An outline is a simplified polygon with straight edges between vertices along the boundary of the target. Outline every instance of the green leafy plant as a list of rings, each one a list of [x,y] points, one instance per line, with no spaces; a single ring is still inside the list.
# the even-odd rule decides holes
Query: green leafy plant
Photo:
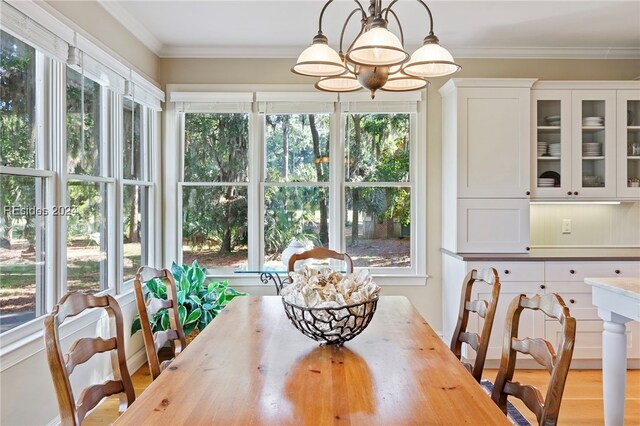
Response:
[[[171,268],[176,284],[179,318],[186,337],[197,328],[200,332],[210,323],[231,300],[237,296],[244,296],[248,293],[239,292],[229,286],[227,281],[205,283],[206,277],[206,269],[194,261],[192,265],[179,266],[174,262]],[[153,297],[161,299],[167,299],[167,287],[161,280],[153,279],[146,283],[148,291],[146,298]],[[167,309],[156,313],[150,320],[153,332],[169,329],[169,317]],[[134,321],[131,328],[132,335],[141,329],[141,325],[139,315]]]

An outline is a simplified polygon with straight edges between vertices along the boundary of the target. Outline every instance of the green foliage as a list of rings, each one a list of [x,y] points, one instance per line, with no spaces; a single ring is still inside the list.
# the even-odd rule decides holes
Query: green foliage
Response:
[[[196,260],[192,265],[179,266],[174,262],[171,268],[177,287],[178,310],[180,319],[185,335],[189,335],[196,327],[200,332],[210,323],[231,300],[237,296],[244,296],[248,293],[239,292],[229,286],[227,281],[206,283],[206,269],[200,266]],[[146,298],[152,297],[167,300],[167,287],[161,280],[154,279],[146,283],[148,291]],[[156,313],[150,320],[153,332],[169,329],[169,312],[165,309]],[[131,328],[132,335],[141,329],[141,325],[139,315],[134,321]]]

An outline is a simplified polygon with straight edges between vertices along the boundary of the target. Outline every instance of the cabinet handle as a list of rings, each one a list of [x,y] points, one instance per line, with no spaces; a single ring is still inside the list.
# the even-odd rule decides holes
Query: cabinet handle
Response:
[[[568,272],[570,272],[570,274],[575,274],[576,271],[572,269]]]
[[[526,191],[526,195],[529,196],[530,195],[530,191]]]
[[[573,192],[569,191],[568,190],[567,195],[571,196],[569,195],[572,195],[572,193]]]
[[[621,272],[621,271],[617,269],[614,271],[616,274],[620,274]]]
[[[508,275],[509,273],[510,275],[510,270],[504,270],[504,273]]]
[[[576,190],[573,194],[577,196],[579,194]]]
[[[541,286],[540,284],[540,289],[545,289],[546,287],[543,283]]]
[[[572,304],[576,303],[575,302],[575,299],[571,299],[568,301]]]

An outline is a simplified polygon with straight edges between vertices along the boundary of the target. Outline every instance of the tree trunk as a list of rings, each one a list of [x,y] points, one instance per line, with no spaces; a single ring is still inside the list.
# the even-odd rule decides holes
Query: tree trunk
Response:
[[[224,224],[224,229],[221,247],[220,252],[230,253],[233,248],[232,243],[231,220],[231,204],[233,196],[233,187],[228,187],[225,198],[224,216],[223,220]]]
[[[289,168],[289,123],[290,115],[284,115],[283,126],[283,177],[286,182],[288,180]]]
[[[324,189],[320,189],[319,194],[320,224],[319,236],[321,244],[326,247],[328,244],[329,239],[328,230],[328,218],[326,196]],[[321,158],[319,134],[315,122],[315,116],[309,113],[308,117],[313,143],[314,156],[317,160]],[[323,171],[322,162],[318,161],[315,164],[317,179],[318,182],[323,181]]]
[[[354,174],[357,173],[357,166],[359,163],[362,145],[361,118],[358,114],[353,114],[352,116],[354,128],[354,148],[352,151],[355,155],[351,156],[354,162],[352,170]],[[352,188],[351,192],[352,194],[352,225],[351,234],[352,246],[358,245],[359,210],[360,198],[359,188]]]
[[[129,229],[128,242],[133,243],[138,242],[138,220],[137,222],[138,210],[139,188],[134,186],[133,189],[134,189],[133,194],[131,201],[131,205],[129,223]]]

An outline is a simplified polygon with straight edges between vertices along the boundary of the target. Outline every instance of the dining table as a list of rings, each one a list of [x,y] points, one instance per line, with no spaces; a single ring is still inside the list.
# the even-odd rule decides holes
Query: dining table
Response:
[[[333,424],[372,425],[509,425],[507,418],[405,296],[381,296],[371,323],[362,333],[342,346],[322,345],[299,332],[287,319],[281,298],[277,296],[244,296],[233,299],[207,327],[189,344],[116,421],[117,425],[329,425]]]

